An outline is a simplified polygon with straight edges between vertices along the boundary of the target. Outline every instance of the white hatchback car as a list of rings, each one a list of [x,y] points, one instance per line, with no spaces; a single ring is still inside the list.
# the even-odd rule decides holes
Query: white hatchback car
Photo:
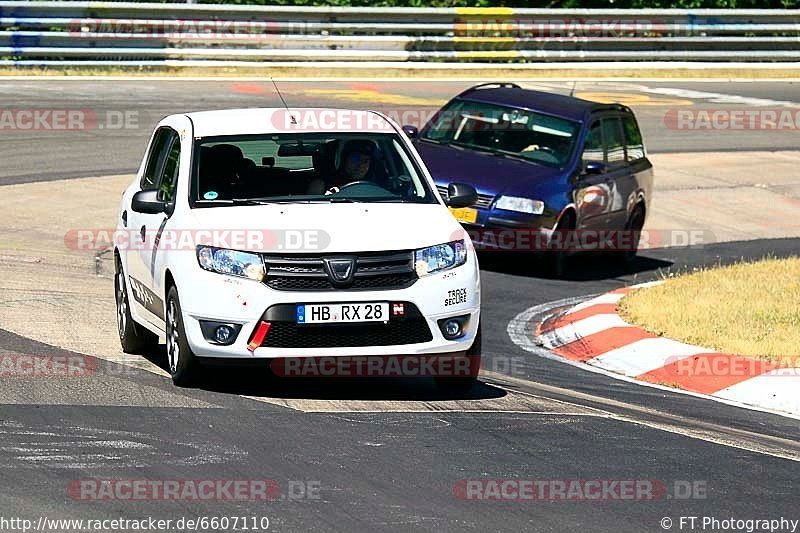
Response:
[[[115,284],[119,336],[124,351],[140,353],[158,344],[158,336],[165,336],[169,370],[176,385],[190,385],[198,363],[281,358],[328,358],[378,356],[449,356],[469,360],[468,373],[438,374],[439,386],[461,389],[473,385],[480,360],[480,283],[477,259],[469,238],[448,209],[470,206],[477,199],[473,187],[452,183],[443,201],[420,157],[397,124],[377,112],[325,109],[237,109],[173,115],[161,120],[154,132],[136,178],[123,194],[115,243]]]

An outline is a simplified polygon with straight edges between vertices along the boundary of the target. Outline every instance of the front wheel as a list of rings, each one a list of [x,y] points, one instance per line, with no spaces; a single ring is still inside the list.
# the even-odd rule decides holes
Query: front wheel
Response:
[[[473,344],[467,351],[466,355],[468,362],[468,375],[455,377],[444,376],[436,377],[435,382],[440,391],[448,393],[465,393],[471,390],[477,380],[481,365],[481,353],[482,349],[481,328],[480,323]]]
[[[118,258],[115,265],[115,285],[116,319],[121,347],[125,353],[140,354],[153,350],[158,344],[158,336],[134,322],[130,310],[130,304],[126,287],[125,275],[121,263]]]
[[[173,286],[168,292],[166,304],[166,340],[168,368],[174,384],[183,387],[189,386],[194,382],[197,372],[197,361],[188,344],[184,326],[177,288]]]

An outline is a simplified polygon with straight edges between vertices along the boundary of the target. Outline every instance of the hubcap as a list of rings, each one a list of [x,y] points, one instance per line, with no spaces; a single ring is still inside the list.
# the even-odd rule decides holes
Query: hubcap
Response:
[[[179,333],[177,321],[177,311],[175,301],[171,299],[168,304],[167,317],[167,328],[166,337],[168,361],[170,370],[173,374],[177,372],[178,363],[180,355],[179,338]]]
[[[127,305],[124,276],[123,272],[120,270],[117,275],[117,292],[116,296],[117,304],[117,318],[118,332],[121,339],[124,337],[127,323]]]

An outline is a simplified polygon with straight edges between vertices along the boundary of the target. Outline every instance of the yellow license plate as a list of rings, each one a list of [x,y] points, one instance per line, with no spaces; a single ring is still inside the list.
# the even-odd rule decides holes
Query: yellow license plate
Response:
[[[475,223],[477,219],[478,211],[472,208],[448,208],[455,218],[460,222]]]

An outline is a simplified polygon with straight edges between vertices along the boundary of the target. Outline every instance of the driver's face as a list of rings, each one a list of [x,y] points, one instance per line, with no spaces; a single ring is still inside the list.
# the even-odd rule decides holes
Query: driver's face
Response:
[[[355,181],[364,179],[369,171],[371,160],[371,156],[362,153],[354,152],[347,155],[345,159],[345,173]]]

